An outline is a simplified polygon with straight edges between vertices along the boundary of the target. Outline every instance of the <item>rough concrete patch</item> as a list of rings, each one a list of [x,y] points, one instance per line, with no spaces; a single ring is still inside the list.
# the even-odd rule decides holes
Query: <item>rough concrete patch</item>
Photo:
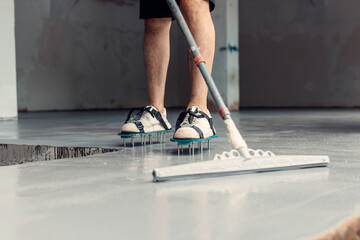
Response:
[[[335,229],[328,233],[320,237],[313,239],[316,240],[360,240],[360,214],[346,221]]]
[[[31,145],[2,144],[0,144],[0,166],[4,166],[21,164],[29,162],[40,161],[54,160],[59,159],[70,158],[74,158],[81,157],[110,152],[119,151],[116,149],[112,149],[97,147],[67,147]]]

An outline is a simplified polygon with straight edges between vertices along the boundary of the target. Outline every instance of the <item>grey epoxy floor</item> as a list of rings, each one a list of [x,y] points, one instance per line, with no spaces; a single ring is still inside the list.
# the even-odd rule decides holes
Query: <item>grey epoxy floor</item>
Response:
[[[151,173],[155,167],[187,163],[213,157],[215,153],[230,149],[221,119],[214,113],[215,122],[219,138],[212,141],[211,150],[191,157],[186,154],[178,156],[175,144],[169,142],[143,147],[122,147],[116,135],[127,112],[91,112],[37,113],[21,114],[18,122],[0,122],[0,143],[43,144],[58,146],[95,146],[120,148],[118,152],[79,158],[30,163],[14,166],[0,167],[0,239],[7,239],[290,239],[302,239],[316,236],[329,230],[360,211],[360,110],[336,110],[246,110],[232,114],[250,147],[271,150],[277,154],[326,154],[330,156],[331,163],[329,168],[298,170],[175,182],[153,183]],[[169,119],[174,124],[178,111],[171,109]]]

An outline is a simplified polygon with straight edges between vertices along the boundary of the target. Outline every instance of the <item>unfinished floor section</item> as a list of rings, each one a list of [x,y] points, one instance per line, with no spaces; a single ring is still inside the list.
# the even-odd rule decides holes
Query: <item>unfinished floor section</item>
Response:
[[[175,182],[153,183],[151,173],[154,168],[212,159],[215,153],[230,150],[224,125],[219,117],[213,112],[215,124],[219,137],[212,141],[211,149],[201,154],[197,151],[191,157],[186,150],[179,156],[176,144],[169,142],[171,135],[167,135],[167,143],[123,148],[117,133],[126,117],[127,111],[31,113],[20,114],[19,121],[0,122],[0,143],[4,146],[12,147],[16,145],[27,146],[77,148],[111,149],[115,152],[87,156],[21,164],[13,159],[3,159],[7,151],[5,147],[1,148],[2,162],[17,165],[0,167],[0,239],[207,239],[302,239],[313,238],[331,231],[345,220],[355,216],[360,210],[360,110],[246,110],[233,114],[235,122],[240,128],[250,148],[270,150],[277,154],[329,155],[331,162],[329,168],[298,170]],[[169,110],[169,121],[175,124],[179,110]]]

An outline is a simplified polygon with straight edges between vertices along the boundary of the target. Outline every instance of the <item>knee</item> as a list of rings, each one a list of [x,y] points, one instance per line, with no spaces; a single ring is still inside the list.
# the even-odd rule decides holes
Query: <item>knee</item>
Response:
[[[167,31],[170,29],[172,20],[170,19],[172,18],[153,18],[151,19],[146,19],[145,22],[145,31],[150,32],[158,32]]]
[[[210,14],[210,11],[209,0],[181,0],[181,9],[185,18],[189,21],[195,21],[200,20],[204,13],[209,14]]]

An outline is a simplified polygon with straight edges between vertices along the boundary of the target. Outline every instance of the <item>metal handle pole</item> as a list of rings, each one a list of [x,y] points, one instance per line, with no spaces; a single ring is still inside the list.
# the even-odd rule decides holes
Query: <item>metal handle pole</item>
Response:
[[[179,25],[185,39],[188,44],[194,58],[194,60],[200,71],[203,77],[216,104],[220,115],[224,120],[228,132],[230,143],[232,144],[233,148],[238,150],[242,156],[246,158],[250,157],[247,145],[245,141],[242,137],[239,131],[236,127],[231,117],[230,112],[226,106],[219,92],[211,75],[208,70],[204,60],[200,53],[199,49],[183,16],[178,5],[175,0],[167,0],[169,6],[173,14]]]

